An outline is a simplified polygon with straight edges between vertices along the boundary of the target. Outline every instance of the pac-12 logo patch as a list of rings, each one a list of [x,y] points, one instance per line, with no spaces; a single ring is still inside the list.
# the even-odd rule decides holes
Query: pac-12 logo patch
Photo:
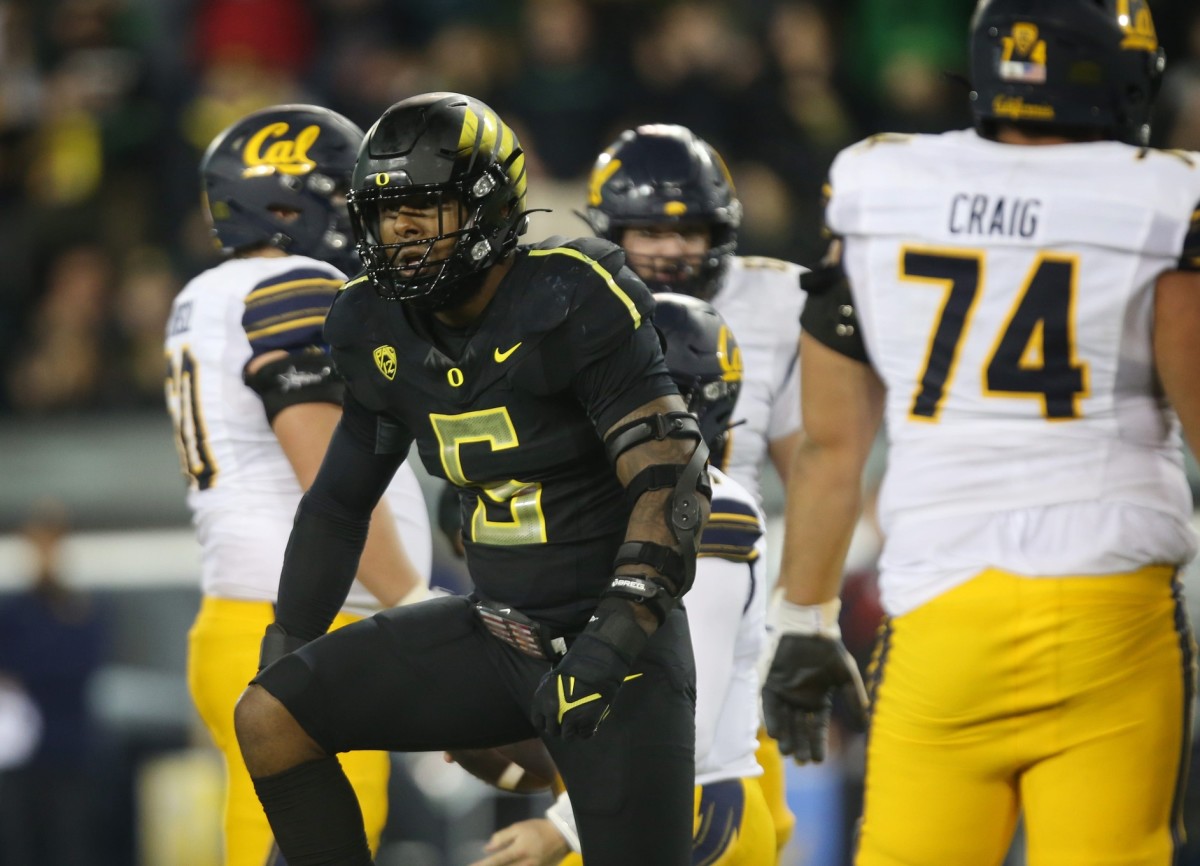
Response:
[[[394,380],[397,370],[397,357],[395,349],[389,345],[383,345],[376,348],[373,353],[373,357],[377,367],[387,380],[391,381]]]

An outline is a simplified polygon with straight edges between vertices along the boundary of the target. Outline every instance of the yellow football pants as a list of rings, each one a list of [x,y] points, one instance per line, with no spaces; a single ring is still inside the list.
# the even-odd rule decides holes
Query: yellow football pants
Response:
[[[764,728],[760,728],[758,735],[759,746],[756,752],[756,758],[764,773],[756,779],[762,790],[766,802],[771,813],[776,839],[776,851],[781,853],[790,839],[796,823],[796,818],[788,807],[786,800],[786,783],[784,759],[779,750],[777,742],[769,736]]]
[[[861,866],[990,866],[1002,863],[1019,813],[1025,814],[1028,866],[1169,866],[1183,834],[1179,811],[1190,742],[1190,714],[1194,680],[1194,647],[1171,567],[1153,566],[1128,574],[1082,577],[1029,578],[991,569],[885,626],[872,673],[874,702],[868,745],[864,817],[856,863]]]
[[[758,780],[742,778],[713,783],[695,788],[695,809],[692,865],[697,866],[770,866],[777,862],[774,822]],[[558,866],[583,866],[582,856],[572,852]]]
[[[260,641],[266,628],[274,619],[273,606],[266,602],[251,602],[205,597],[189,634],[188,687],[200,716],[223,755],[228,778],[224,814],[225,866],[264,866],[272,855],[273,836],[241,757],[234,731],[233,714],[236,701],[257,669]],[[358,797],[372,851],[377,849],[387,815],[387,789],[391,762],[386,752],[362,752],[343,753],[340,761]],[[341,613],[331,628],[338,628],[358,618]]]

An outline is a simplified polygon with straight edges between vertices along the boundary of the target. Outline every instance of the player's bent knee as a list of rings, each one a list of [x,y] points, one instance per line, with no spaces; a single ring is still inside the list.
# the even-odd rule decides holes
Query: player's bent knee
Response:
[[[234,712],[234,727],[246,766],[253,778],[278,773],[298,764],[325,756],[325,752],[314,742],[280,701],[260,686],[250,684],[239,699]]]

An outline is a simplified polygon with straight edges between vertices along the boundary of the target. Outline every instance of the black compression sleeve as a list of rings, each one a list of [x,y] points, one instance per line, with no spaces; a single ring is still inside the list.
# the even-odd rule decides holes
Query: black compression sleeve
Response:
[[[269,424],[285,408],[303,403],[324,402],[341,406],[344,386],[329,356],[319,351],[298,351],[264,365],[253,373],[243,373],[243,381],[261,397]]]
[[[574,391],[597,429],[603,433],[618,421],[640,406],[667,394],[677,393],[677,389],[667,373],[658,334],[647,320],[625,340],[605,356],[587,365],[576,374],[573,381]]]
[[[366,419],[357,416],[367,410],[348,397],[344,413],[310,491],[302,498],[286,551],[276,607],[276,622],[291,636],[311,641],[325,632],[343,604],[358,567],[358,563],[367,534],[371,513],[406,453],[378,454],[361,433]]]

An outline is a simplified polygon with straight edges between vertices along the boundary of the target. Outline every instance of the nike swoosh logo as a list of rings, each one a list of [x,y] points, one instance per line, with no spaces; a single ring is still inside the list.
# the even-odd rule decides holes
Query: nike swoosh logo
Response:
[[[498,347],[494,351],[494,359],[496,363],[502,363],[508,359],[524,342],[519,342],[503,353]]]
[[[563,678],[559,675],[558,682],[558,692],[559,706],[558,721],[561,725],[563,718],[568,711],[577,707],[601,699],[600,693],[593,693],[577,700],[571,701],[567,700],[564,689]],[[571,683],[572,693],[574,686],[574,679],[572,676]]]

